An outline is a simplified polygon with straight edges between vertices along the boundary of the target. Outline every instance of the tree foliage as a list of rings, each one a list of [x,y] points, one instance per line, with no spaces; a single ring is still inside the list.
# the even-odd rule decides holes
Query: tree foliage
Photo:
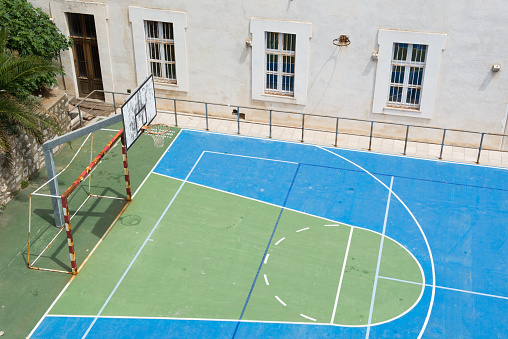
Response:
[[[28,95],[23,97],[19,95],[19,89],[22,84],[32,80],[35,77],[42,73],[46,74],[59,71],[60,67],[52,61],[39,56],[30,55],[26,56],[21,56],[15,51],[7,49],[6,46],[8,39],[8,31],[4,28],[0,28],[0,152],[5,155],[2,167],[8,167],[12,160],[12,138],[21,132],[34,136],[38,144],[44,141],[44,129],[56,132],[60,132],[56,119],[50,115],[48,111],[44,109],[38,100],[34,96]]]
[[[72,46],[72,41],[59,31],[57,27],[51,22],[49,16],[39,8],[34,8],[33,5],[26,0],[0,0],[0,28],[7,28],[10,32],[10,36],[6,46],[8,49],[18,51],[21,56],[36,55],[48,59],[52,59],[56,58],[60,50],[66,50]],[[50,86],[56,84],[55,75],[62,73],[61,69],[57,72],[38,72],[41,74],[26,81],[22,86],[25,92],[32,92],[44,86]]]

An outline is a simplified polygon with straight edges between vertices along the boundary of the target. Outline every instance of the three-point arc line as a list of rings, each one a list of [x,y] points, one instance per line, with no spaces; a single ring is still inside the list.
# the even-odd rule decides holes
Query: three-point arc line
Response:
[[[267,280],[267,276],[268,275],[264,274],[264,279],[267,286],[269,285],[268,278]]]
[[[271,254],[266,254],[264,261],[264,264],[267,264],[268,258],[270,255]]]
[[[284,306],[286,306],[286,303],[285,303],[277,296],[274,297]]]
[[[302,315],[302,317],[312,321],[316,322],[316,319],[310,317],[303,314],[300,314],[301,317]]]
[[[307,230],[311,227],[307,227],[296,231],[297,233],[303,231]]]
[[[280,240],[275,243],[275,247],[276,246],[280,243],[286,238],[284,237],[280,239]]]

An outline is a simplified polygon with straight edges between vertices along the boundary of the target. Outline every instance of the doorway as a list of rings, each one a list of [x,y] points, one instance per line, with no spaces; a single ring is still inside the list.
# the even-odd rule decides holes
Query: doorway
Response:
[[[78,86],[79,97],[84,97],[96,90],[103,90],[103,86],[96,32],[94,16],[92,15],[73,13],[67,13],[68,19],[70,35],[73,41],[73,49],[75,70]],[[90,98],[104,100],[104,92],[95,92]]]

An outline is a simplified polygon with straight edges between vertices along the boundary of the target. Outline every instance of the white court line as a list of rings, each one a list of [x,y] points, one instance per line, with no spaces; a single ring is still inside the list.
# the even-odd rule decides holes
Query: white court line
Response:
[[[436,278],[434,261],[431,248],[427,238],[421,226],[416,218],[412,212],[397,194],[390,189],[385,183],[361,166],[350,160],[321,146],[316,146],[316,147],[336,156],[340,158],[358,168],[362,170],[387,189],[391,191],[391,193],[403,206],[410,215],[413,220],[416,224],[420,231],[425,242],[429,255],[431,265],[432,277],[432,288],[431,299],[429,304],[429,308],[421,330],[417,338],[420,339],[423,335],[428,324],[431,315],[435,297],[435,286]],[[424,281],[426,277],[423,275]]]
[[[286,306],[286,303],[285,303],[277,296],[274,297],[284,306]]]
[[[86,338],[86,337],[107,305],[131,268],[152,235],[171,206],[194,170],[202,157],[203,153],[202,152],[200,156],[197,160],[185,179],[182,183],[177,191],[158,220],[155,225],[150,232],[127,268],[109,296],[97,314],[85,333],[82,337],[82,339]]]
[[[69,286],[76,276],[72,275],[71,279],[67,283],[44,314],[26,338],[30,338],[37,329],[42,322],[44,318],[48,315],[51,310]],[[157,162],[151,170],[144,179],[138,188],[131,197],[133,198],[142,186],[169,149],[173,144],[172,142],[161,156]],[[89,254],[85,260],[79,268],[80,271],[88,259],[92,254],[100,243],[101,243],[103,239],[109,232],[106,232]],[[84,142],[80,147],[84,145],[84,144],[88,139],[90,135],[88,135]],[[179,132],[173,141],[173,142],[177,139],[180,134]],[[120,130],[110,130],[117,132]],[[52,177],[48,182],[54,179]],[[80,152],[78,151],[76,154]],[[104,129],[107,130],[109,129]]]
[[[53,302],[45,313],[41,318],[36,325],[32,330],[27,337],[27,338],[31,338],[31,337],[36,330],[37,330],[39,326],[42,322],[48,315],[50,311],[54,306],[66,290],[70,284],[74,279],[76,276],[77,275],[72,275],[71,279],[70,279],[62,290],[57,297]],[[69,315],[63,315],[67,317]]]
[[[336,220],[332,220],[324,217],[297,210],[261,200],[253,198],[230,192],[216,188],[189,181],[190,184],[205,188],[219,192],[249,200],[275,207],[289,211],[291,211],[323,220],[327,222],[337,222]],[[369,229],[348,224],[344,222],[340,222],[340,224],[335,224],[323,225],[326,227],[339,227],[341,226],[358,228],[366,231],[381,235],[381,233]],[[169,175],[163,174],[157,172],[153,172],[153,174],[169,178],[175,180],[182,181],[182,179],[174,177]],[[405,248],[401,243],[394,239],[387,236],[392,241],[399,245],[400,247]],[[411,255],[412,253],[408,251]]]
[[[105,128],[99,129],[102,131],[108,131],[119,132],[120,130]]]
[[[436,285],[436,288],[453,291],[471,294],[501,299],[508,300],[508,297],[490,294],[459,289],[441,286]],[[381,276],[379,276],[379,278],[405,283],[419,285],[424,285],[421,283],[417,282],[409,281]],[[433,286],[429,284],[425,284],[425,286],[429,287]]]
[[[341,287],[343,280],[346,264],[351,242],[353,232],[354,228],[352,226],[351,228],[344,258],[338,287],[333,311],[331,319],[330,324],[333,324],[335,316],[338,303],[339,295],[340,295]]]
[[[164,157],[171,147],[175,142],[179,136],[180,134],[179,132],[176,137],[173,140],[173,141],[167,148],[163,153],[157,162],[153,167],[146,177],[144,179],[140,185],[137,189],[132,196],[132,200],[134,198],[137,193],[141,188],[144,184],[150,175],[150,174],[154,173],[154,169],[157,167],[160,162]]]
[[[285,240],[285,237],[282,238],[278,241],[275,243],[275,247],[276,246],[284,240]]]
[[[307,227],[296,231],[296,233],[297,233],[310,229],[310,227]]]
[[[264,279],[267,286],[269,285],[268,278],[267,280],[267,276],[268,275],[264,274]]]
[[[239,157],[253,159],[259,160],[263,160],[275,162],[279,162],[293,164],[299,165],[297,164],[299,163],[295,162],[287,161],[283,160],[268,158],[264,158],[251,156],[236,154],[220,152],[212,151],[202,151],[205,153],[218,154],[222,155]]]
[[[186,321],[184,320],[197,321],[220,322],[251,323],[274,324],[289,324],[293,325],[296,324],[300,325],[317,326],[330,326],[330,323],[312,323],[297,321],[293,322],[283,321],[252,320],[240,319],[229,319],[193,318],[165,317],[151,317],[129,316],[101,316],[98,318],[105,319],[132,319],[167,320]],[[50,315],[47,317],[53,317],[55,318],[60,317],[87,318],[93,318],[94,315]],[[333,325],[339,327],[363,327],[361,326],[337,325]]]
[[[369,338],[373,312],[377,288],[377,285],[379,277],[379,271],[380,267],[383,248],[385,233],[386,235],[386,228],[389,210],[394,177],[392,175],[390,183],[390,189],[388,195],[385,214],[384,219],[382,232],[379,250],[376,270],[374,283],[372,295],[371,300],[369,315],[367,324],[369,325],[366,332],[366,338]]]
[[[301,317],[302,315],[302,317],[312,321],[316,322],[316,319],[310,317],[303,314],[300,314]]]
[[[264,261],[264,264],[267,264],[269,256],[270,256],[270,254],[266,254]]]
[[[372,154],[376,154],[384,156],[395,157],[405,159],[410,159],[427,161],[439,163],[448,163],[458,165],[470,166],[479,167],[500,169],[506,171],[507,168],[489,165],[485,165],[473,163],[466,163],[456,162],[449,160],[443,160],[428,158],[420,158],[415,156],[407,155],[402,155],[378,152],[359,149],[348,148],[334,147],[334,149],[342,150],[350,152],[355,152]],[[287,143],[297,145],[301,145],[303,143],[289,140],[268,139],[264,137],[259,137],[244,135],[229,134],[218,132],[199,130],[194,129],[190,128],[182,128],[182,130],[193,132],[216,134],[218,135],[242,138],[259,140],[264,141],[269,141],[279,143]],[[329,147],[331,148],[332,146],[319,145],[307,143],[305,143],[302,145],[313,147],[317,147],[322,148]]]

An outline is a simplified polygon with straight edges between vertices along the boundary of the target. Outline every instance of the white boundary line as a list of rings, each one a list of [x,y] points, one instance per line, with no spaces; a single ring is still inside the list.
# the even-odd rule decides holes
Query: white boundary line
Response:
[[[336,223],[337,221],[319,216],[285,207],[271,203],[229,192],[203,185],[191,182],[191,184],[222,192],[228,194],[277,207],[314,217],[331,222]],[[161,156],[161,157],[150,173],[145,178],[140,186],[134,194],[138,192],[151,173],[172,179],[182,181],[182,179],[177,178],[167,175],[155,172],[154,170],[158,164],[169,150],[181,133],[181,131]],[[36,330],[38,326],[46,316],[56,316],[54,315],[48,315],[51,309],[66,289],[72,280],[72,278],[51,306],[46,313],[40,320],[36,327],[32,330],[31,335]],[[353,228],[357,228],[379,234],[381,233],[372,230],[356,226],[350,225],[341,221],[339,225],[324,225],[327,226],[348,226]],[[407,251],[415,260],[422,270],[421,266],[412,253],[394,239],[387,237],[388,238],[396,243]],[[351,327],[366,327],[367,325],[354,326],[348,325],[337,325],[333,324],[334,326]],[[197,318],[195,319],[212,321],[216,319],[205,319]],[[328,323],[315,323],[318,325],[331,325]],[[264,321],[253,321],[241,320],[247,322],[266,322]],[[277,160],[275,159],[256,158],[262,160]],[[391,320],[375,324],[378,325],[391,321]],[[340,157],[339,155],[325,149],[327,151],[335,155]],[[217,152],[203,151],[210,153],[219,153]],[[98,316],[98,318],[104,318],[107,316]],[[229,321],[239,321],[237,320],[226,320]],[[316,147],[321,147],[314,145],[309,145]],[[286,322],[291,324],[296,322]],[[273,323],[269,321],[265,321],[268,323]],[[304,325],[309,323],[300,323]],[[173,318],[176,319],[184,319],[182,318]],[[235,156],[234,154],[226,154]],[[153,318],[157,320],[161,318]],[[272,322],[275,323],[282,323],[280,322]],[[266,140],[265,138],[260,140]],[[285,142],[284,140],[279,142]],[[172,317],[167,319],[173,319]]]
[[[69,280],[57,297],[53,302],[48,309],[41,318],[36,325],[32,330],[26,338],[30,338],[42,322],[48,315],[48,314],[69,286],[76,276],[72,275],[71,279]],[[67,316],[65,317],[70,317],[67,315],[62,315],[62,317]],[[70,316],[73,317],[75,316]]]
[[[229,322],[256,323],[283,324],[309,325],[312,326],[329,326],[332,324],[326,323],[322,323],[296,322],[274,321],[257,320],[221,319],[199,318],[187,318],[165,317],[151,317],[111,316],[99,316],[100,319],[133,319],[162,320],[189,321],[187,320],[196,321],[225,322]],[[94,318],[94,315],[48,315],[48,317],[60,317],[83,318]],[[365,326],[336,325],[334,325],[332,326],[343,327],[356,327],[360,328]]]
[[[250,156],[238,154],[233,154],[221,152],[211,151],[203,151],[203,153],[208,153],[222,155],[239,157],[252,159],[270,161],[275,162],[279,162],[293,164],[297,165],[300,163],[295,162],[282,160],[269,158],[265,158]]]
[[[253,198],[226,191],[190,181],[187,183],[208,189],[231,195],[245,199],[268,205],[273,206],[280,209],[282,208],[286,210],[298,213],[320,219],[329,222],[337,222],[340,224],[326,225],[323,226],[327,227],[338,227],[343,226],[356,228],[370,232],[381,235],[379,232],[369,229],[358,226],[351,225],[346,223],[311,214],[306,212],[300,211],[279,205]],[[390,237],[385,235],[385,238],[389,239],[405,250],[414,260],[418,265],[423,277],[423,270],[419,262],[413,254],[404,246],[396,240]],[[153,174],[169,178],[178,181],[182,181],[182,179],[163,174],[157,172],[153,172]]]
[[[185,179],[182,183],[179,188],[154,226],[139,249],[129,265],[116,285],[101,308],[88,328],[82,337],[82,339],[86,338],[88,334],[107,305],[122,282],[132,266],[151,237],[154,232],[169,209],[172,205],[178,195],[201,159],[203,152],[197,160]]]
[[[55,305],[74,279],[75,275],[74,274],[64,287],[44,314],[26,338],[30,338],[39,326],[40,324],[49,313],[54,306]],[[179,132],[175,138],[174,138],[172,142],[161,156],[154,167],[152,169],[146,176],[132,197],[133,198],[142,186],[158,164],[176,140],[180,134]],[[85,260],[79,268],[81,270],[85,263],[95,250],[102,241],[104,236],[109,233],[105,233],[101,238],[96,245],[88,255]],[[113,130],[117,132],[120,130]],[[85,141],[88,140],[88,136]],[[52,178],[50,181],[54,179]]]
[[[388,216],[389,212],[391,197],[391,193],[393,186],[393,182],[394,178],[392,175],[390,183],[390,189],[388,195],[385,214],[383,224],[383,228],[380,243],[378,257],[374,283],[368,320],[368,325],[366,333],[366,338],[369,338],[373,312],[377,288],[377,285],[379,277],[379,272],[381,261],[384,241],[384,237],[386,233],[386,229]]]
[[[271,203],[257,199],[244,196],[234,193],[215,188],[192,182],[190,182],[191,184],[231,195],[276,207],[317,218],[328,222],[337,223],[338,221],[319,216]],[[412,257],[419,267],[424,281],[425,281],[424,271],[421,265],[414,255],[404,246],[401,243],[390,237],[385,235],[385,239],[386,237],[402,248]],[[394,318],[381,322],[373,324],[371,325],[379,325],[390,322],[403,316],[413,309],[419,302],[423,296],[424,289],[414,304],[403,313]],[[338,227],[343,226],[355,228],[381,235],[379,232],[365,228],[352,225],[342,222],[339,224],[335,224],[323,225],[330,227]],[[175,180],[181,181],[182,179],[155,172],[154,174],[166,177]],[[368,325],[355,325],[353,326],[340,324],[340,326],[349,327],[365,327]],[[420,225],[416,221],[416,223],[422,233]],[[228,153],[228,155],[235,156],[235,154]],[[414,216],[410,213],[414,220],[415,220]],[[258,159],[265,160],[264,158],[260,158]],[[403,206],[407,208],[404,203]],[[396,194],[392,191],[394,195]]]
[[[414,215],[411,211],[398,195],[394,192],[383,182],[371,173],[359,165],[352,161],[346,158],[323,147],[317,146],[317,148],[321,149],[334,155],[348,162],[362,170],[369,175],[378,182],[391,192],[396,199],[401,203],[410,215],[418,227],[422,235],[428,249],[431,266],[432,274],[432,292],[428,312],[421,330],[417,338],[420,339],[423,335],[427,326],[432,311],[435,295],[436,282],[435,275],[435,270],[434,261],[431,249],[426,236],[421,226]],[[425,275],[423,275],[424,282],[425,284]]]
[[[158,165],[164,157],[171,147],[175,142],[179,136],[180,134],[179,132],[175,138],[174,138],[172,143],[168,146],[159,159],[153,167],[137,189],[132,196],[132,200],[134,198],[137,193],[144,184],[150,175],[150,174],[154,173],[154,170]]]
[[[333,310],[331,319],[330,324],[333,324],[336,313],[337,306],[343,280],[346,265],[352,237],[353,232],[354,228],[352,227],[351,226],[349,237],[345,254],[342,267],[337,291]]]
[[[494,168],[503,170],[507,171],[507,168],[501,167],[478,164],[456,162],[448,160],[444,160],[425,158],[421,158],[409,155],[400,155],[396,154],[384,153],[374,151],[370,151],[359,149],[336,147],[332,145],[320,145],[308,143],[304,143],[288,140],[270,139],[261,137],[257,137],[245,135],[230,134],[218,132],[210,131],[199,130],[190,128],[181,128],[182,131],[187,131],[191,132],[204,133],[216,134],[225,136],[236,137],[260,140],[273,142],[288,143],[298,145],[305,145],[311,147],[326,148],[326,147],[340,150],[364,153],[371,154],[375,154],[406,159],[410,159],[428,161],[439,163],[447,163],[459,165],[488,168]]]
[[[508,300],[508,297],[484,293],[465,290],[441,286],[436,285],[436,288],[447,290],[449,290],[459,292],[476,295],[507,300]],[[379,276],[379,278],[387,280],[395,281],[409,284],[420,285],[428,287],[432,287],[432,285],[428,284],[424,284],[416,282],[404,280],[393,278],[381,276]]]

